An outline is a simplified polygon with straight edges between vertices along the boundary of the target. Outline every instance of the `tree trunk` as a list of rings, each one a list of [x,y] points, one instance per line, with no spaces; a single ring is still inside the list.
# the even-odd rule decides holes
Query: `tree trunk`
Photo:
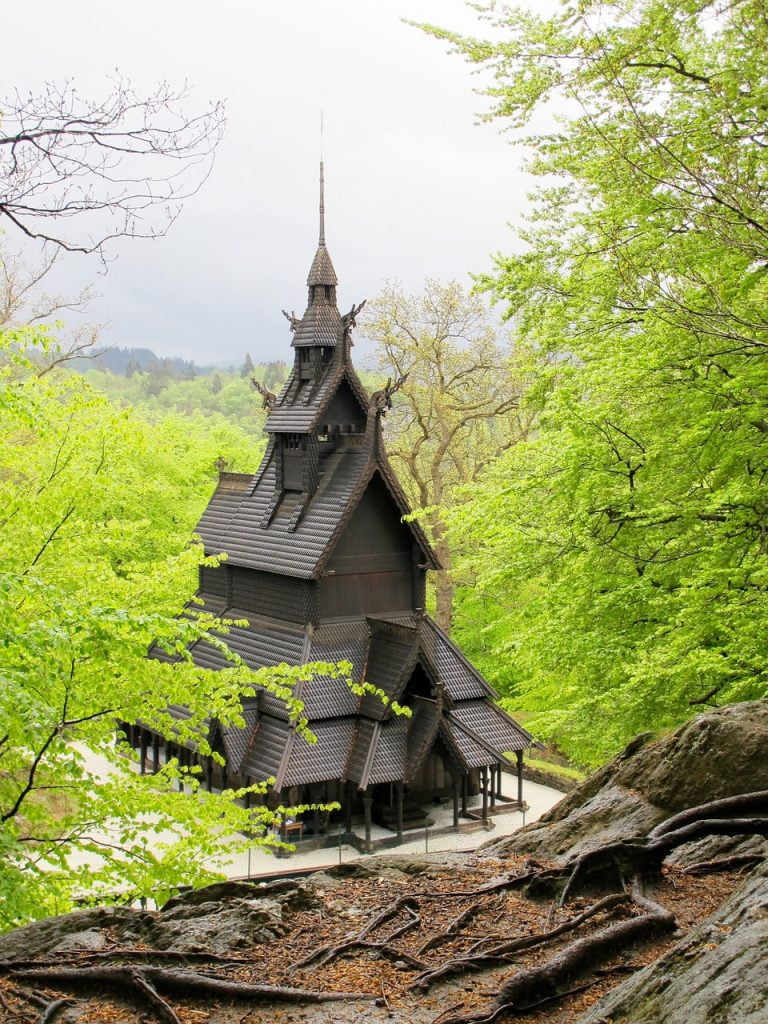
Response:
[[[454,585],[448,572],[442,571],[437,574],[436,587],[436,621],[446,634],[450,636],[452,624],[453,607]]]

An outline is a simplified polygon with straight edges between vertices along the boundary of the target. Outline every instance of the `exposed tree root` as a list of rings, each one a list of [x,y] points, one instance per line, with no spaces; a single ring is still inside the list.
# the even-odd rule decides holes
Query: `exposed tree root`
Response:
[[[168,1002],[159,994],[154,986],[148,982],[140,970],[132,970],[131,975],[132,985],[145,999],[158,1018],[166,1024],[181,1024],[180,1019]]]
[[[758,813],[768,813],[768,789],[712,801],[680,812],[666,819],[649,832],[648,840],[664,835],[692,822],[705,818],[723,817],[729,814]]]
[[[387,942],[378,942],[354,938],[334,946],[327,947],[323,955],[319,958],[314,958],[314,965],[318,967],[325,965],[333,959],[358,950],[367,950],[374,951],[377,955],[396,962],[401,961],[411,968],[418,970],[426,970],[426,964],[421,960],[405,952],[398,949]],[[291,970],[297,969],[301,964],[293,964]]]
[[[436,933],[426,940],[417,951],[420,955],[443,942],[451,939],[482,910],[487,909],[487,905],[478,901],[474,903],[459,914],[448,926],[445,930]]]
[[[632,896],[644,913],[639,916],[611,925],[590,936],[575,941],[546,963],[537,967],[520,971],[501,986],[495,1009],[490,1013],[448,1018],[442,1024],[489,1024],[506,1016],[513,1016],[527,1011],[544,1000],[553,1001],[568,994],[562,986],[587,970],[603,954],[612,954],[630,945],[661,932],[674,930],[676,923],[674,915],[661,906],[645,898],[636,885]]]
[[[719,834],[732,835],[768,835],[768,818],[706,818],[693,820],[677,828],[647,840],[628,840],[606,845],[585,853],[562,870],[571,871],[561,897],[561,903],[565,903],[576,887],[577,881],[583,881],[597,874],[602,876],[607,868],[616,865],[628,876],[658,872],[665,858],[674,848],[707,835]]]
[[[55,1020],[64,1010],[77,1005],[77,1001],[70,998],[59,998],[51,1002],[44,1010],[40,1019],[39,1024],[52,1024]]]
[[[627,894],[613,894],[601,900],[580,914],[549,931],[506,941],[479,953],[457,957],[433,968],[427,970],[413,979],[409,987],[425,989],[438,979],[453,974],[507,962],[511,954],[545,944],[575,929],[601,912],[607,912],[630,901]]]
[[[200,994],[215,998],[226,998],[249,1001],[268,1001],[312,1004],[331,1001],[375,999],[374,993],[317,992],[299,988],[251,984],[211,977],[188,971],[149,967],[131,968],[98,966],[83,968],[38,968],[14,971],[10,975],[16,981],[36,982],[68,988],[92,984],[113,986],[135,993],[140,993],[145,1000],[150,1000],[149,988],[157,998],[152,1001],[152,1009],[165,1021],[179,1023],[175,1013],[161,997],[160,992],[188,996]],[[173,1017],[161,1010],[161,1001]]]
[[[700,875],[753,867],[765,860],[765,856],[761,854],[743,854],[719,858],[708,861],[697,862],[682,869],[682,874]]]
[[[417,970],[424,970],[426,965],[418,959],[395,948],[391,943],[408,931],[420,925],[420,917],[414,908],[418,898],[412,894],[398,899],[395,903],[373,916],[360,931],[336,944],[326,944],[311,951],[308,955],[291,965],[291,972],[313,965],[322,966],[337,957],[358,949],[375,950],[379,955],[395,961],[402,961]],[[404,908],[411,918],[381,941],[370,941],[367,937],[383,924],[392,919]]]
[[[199,951],[187,952],[173,950],[122,948],[118,947],[107,951],[84,951],[80,950],[62,951],[50,957],[40,957],[32,959],[19,959],[0,961],[0,975],[25,968],[66,966],[74,963],[85,964],[125,960],[144,962],[152,964],[160,960],[166,960],[178,962],[198,961],[225,964],[246,964],[251,962],[247,958],[235,955],[229,956]]]
[[[9,985],[8,990],[12,996],[22,1002],[28,1002],[45,1011],[50,1003],[50,997],[45,997],[40,993],[36,991],[26,991]]]
[[[399,898],[395,903],[384,909],[373,917],[357,934],[357,939],[363,939],[387,921],[397,916],[400,910],[409,908],[414,909],[417,904],[418,896],[408,895]]]

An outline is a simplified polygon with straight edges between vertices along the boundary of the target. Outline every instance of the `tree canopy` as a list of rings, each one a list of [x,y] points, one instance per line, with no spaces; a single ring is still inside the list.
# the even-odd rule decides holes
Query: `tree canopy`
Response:
[[[445,509],[458,500],[459,487],[474,482],[493,459],[524,435],[528,424],[518,413],[518,398],[521,387],[517,363],[490,316],[487,305],[478,295],[468,295],[457,281],[445,283],[427,279],[422,295],[407,295],[397,282],[389,282],[380,295],[367,306],[362,332],[376,344],[377,369],[403,379],[398,399],[387,421],[388,452],[408,491],[414,508],[422,511],[443,570],[436,575],[436,617],[441,626],[450,632],[453,613],[452,545],[447,537],[444,522]]]
[[[239,723],[241,695],[260,683],[282,696],[300,719],[300,709],[291,697],[293,681],[312,672],[312,667],[254,672],[232,655],[230,668],[216,673],[194,667],[187,648],[201,637],[223,648],[227,625],[199,608],[178,614],[195,589],[198,566],[205,561],[200,544],[189,544],[195,522],[210,491],[220,455],[235,469],[252,467],[258,456],[250,436],[228,423],[169,415],[154,425],[98,396],[79,375],[58,371],[40,374],[37,356],[49,343],[46,333],[29,328],[0,332],[0,427],[4,440],[0,466],[0,884],[4,898],[0,914],[0,929],[39,915],[66,909],[74,894],[161,893],[183,878],[192,885],[215,875],[209,864],[223,837],[260,832],[271,815],[262,808],[240,806],[232,791],[219,796],[199,791],[196,800],[173,789],[181,773],[194,789],[197,780],[172,761],[156,775],[141,777],[121,768],[120,748],[115,746],[115,721],[141,722],[180,741],[191,740],[206,754],[208,717]],[[95,785],[86,768],[82,745],[114,764],[113,776]],[[152,642],[182,657],[172,666],[146,658]],[[181,723],[170,715],[169,704],[187,706],[191,717]]]
[[[525,400],[538,417],[537,432],[499,459],[470,503],[455,516],[454,529],[475,548],[468,564],[494,612],[494,651],[515,701],[541,711],[536,723],[588,762],[602,759],[639,730],[673,725],[705,703],[738,700],[765,694],[768,646],[765,476],[768,471],[768,339],[766,257],[768,230],[768,24],[762,2],[585,1],[565,3],[549,18],[500,6],[486,12],[495,29],[492,39],[465,38],[430,28],[491,76],[492,117],[532,148],[531,169],[542,178],[518,255],[497,258],[495,270],[481,279],[535,353],[535,382]],[[543,133],[532,128],[556,97],[560,103],[557,125]]]

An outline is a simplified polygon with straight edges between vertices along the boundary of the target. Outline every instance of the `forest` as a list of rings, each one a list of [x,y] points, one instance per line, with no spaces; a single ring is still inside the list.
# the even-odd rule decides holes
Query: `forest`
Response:
[[[588,0],[566,3],[551,17],[501,7],[487,11],[488,38],[461,36],[436,26],[420,26],[491,77],[484,114],[526,148],[530,170],[541,180],[512,255],[498,255],[490,271],[478,267],[473,290],[427,278],[421,294],[408,294],[394,279],[368,304],[357,326],[373,353],[362,377],[369,389],[404,376],[385,426],[389,456],[444,566],[430,593],[433,614],[498,690],[503,705],[579,766],[599,767],[642,731],[663,734],[704,709],[766,696],[768,592],[768,283],[766,261],[768,230],[768,18],[760,0],[725,5],[704,0]],[[273,362],[224,370],[131,359],[116,373],[99,361],[99,337],[66,331],[67,308],[45,295],[45,267],[12,257],[14,233],[44,240],[54,259],[142,232],[136,199],[112,195],[103,176],[74,202],[82,168],[99,169],[82,136],[67,136],[73,116],[101,118],[115,158],[131,160],[141,134],[124,122],[139,101],[119,84],[111,106],[73,112],[77,97],[42,94],[37,110],[2,108],[0,125],[0,372],[0,861],[0,929],[69,907],[74,892],[170,891],[182,864],[190,884],[210,880],[204,861],[222,834],[264,832],[269,815],[231,792],[185,800],[173,762],[150,780],[136,776],[89,789],[78,743],[112,751],[115,718],[168,726],[168,703],[189,706],[188,735],[209,715],[237,723],[241,696],[260,682],[288,701],[299,670],[254,673],[230,652],[231,668],[214,674],[194,666],[184,653],[201,636],[225,650],[227,624],[199,608],[180,618],[206,556],[190,538],[221,469],[253,471],[262,455],[264,412],[252,378],[277,391],[286,375],[287,338],[275,339]],[[222,112],[212,108],[143,143],[178,147],[173,159],[215,149]],[[73,850],[99,854],[107,827],[119,852],[98,869],[71,867]],[[78,216],[110,214],[123,206],[119,225],[77,235]],[[558,96],[569,113],[544,130],[536,115]],[[184,659],[174,669],[145,657],[153,641]],[[147,830],[174,837],[160,855],[148,854],[140,839]],[[36,155],[20,161],[32,117],[41,126]],[[40,145],[56,147],[56,177],[41,169]],[[175,96],[147,111],[176,111]]]

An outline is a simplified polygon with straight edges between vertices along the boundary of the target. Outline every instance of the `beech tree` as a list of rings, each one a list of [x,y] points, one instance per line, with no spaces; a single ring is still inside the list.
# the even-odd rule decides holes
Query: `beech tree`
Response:
[[[403,379],[394,408],[387,418],[388,454],[397,467],[414,509],[422,511],[443,570],[436,575],[436,619],[447,632],[451,629],[455,583],[452,572],[453,546],[445,531],[444,514],[446,506],[459,500],[458,489],[474,482],[493,459],[525,435],[529,421],[518,413],[518,400],[521,384],[509,350],[502,344],[483,301],[478,296],[468,295],[456,281],[445,284],[428,278],[421,296],[407,295],[396,281],[389,283],[379,297],[368,304],[361,330],[377,347],[378,370]]]
[[[100,325],[84,323],[72,329],[65,329],[61,318],[71,313],[85,314],[95,296],[90,285],[73,295],[52,294],[45,289],[46,279],[61,258],[63,250],[59,248],[48,248],[32,266],[0,245],[0,330],[37,326],[44,328],[46,344],[27,351],[28,358],[35,363],[39,376],[49,372],[53,367],[77,358],[96,358],[106,350],[99,345]],[[55,336],[56,344],[50,344]]]
[[[45,333],[28,328],[0,332],[0,428],[4,441],[0,458],[0,892],[0,930],[34,917],[68,909],[75,894],[107,899],[119,894],[161,896],[180,881],[195,885],[218,874],[209,865],[223,838],[260,833],[273,817],[262,808],[241,806],[235,793],[175,792],[179,777],[196,790],[198,777],[173,762],[146,778],[127,770],[115,737],[115,720],[147,723],[163,734],[191,741],[208,754],[205,722],[210,715],[238,724],[241,696],[259,683],[274,691],[300,716],[291,685],[314,670],[310,667],[254,672],[232,654],[229,669],[213,673],[195,667],[185,653],[197,639],[206,638],[224,650],[227,623],[193,606],[183,618],[178,615],[196,588],[197,567],[205,560],[201,546],[188,541],[213,483],[216,458],[222,455],[235,470],[258,462],[258,443],[232,424],[167,416],[154,426],[94,393],[79,374],[42,374],[27,353],[48,345]],[[96,783],[87,770],[84,748],[111,762],[111,776]],[[146,658],[152,642],[183,657],[170,666]],[[173,702],[189,708],[191,718],[178,723],[167,710]]]
[[[139,95],[128,80],[118,76],[111,80],[106,96],[95,100],[81,94],[73,83],[47,84],[37,95],[17,93],[0,98],[0,224],[64,250],[105,255],[105,245],[119,237],[157,237],[164,234],[180,211],[182,201],[195,193],[207,175],[224,128],[223,103],[215,102],[200,114],[186,112],[187,92],[162,82],[151,94]]]
[[[707,704],[757,697],[766,693],[768,580],[765,480],[768,473],[768,321],[766,314],[768,27],[762,2],[587,1],[566,3],[550,18],[499,6],[488,14],[499,33],[490,41],[431,30],[493,76],[491,113],[532,147],[531,169],[545,179],[532,208],[521,255],[499,258],[484,282],[534,351],[548,358],[525,402],[539,414],[538,432],[497,461],[473,501],[456,515],[455,530],[473,546],[478,583],[498,609],[504,635],[496,646],[514,702],[540,711],[534,727],[556,736],[585,761],[597,762],[639,731],[670,726]],[[555,131],[522,136],[534,115],[556,98],[567,100]]]

